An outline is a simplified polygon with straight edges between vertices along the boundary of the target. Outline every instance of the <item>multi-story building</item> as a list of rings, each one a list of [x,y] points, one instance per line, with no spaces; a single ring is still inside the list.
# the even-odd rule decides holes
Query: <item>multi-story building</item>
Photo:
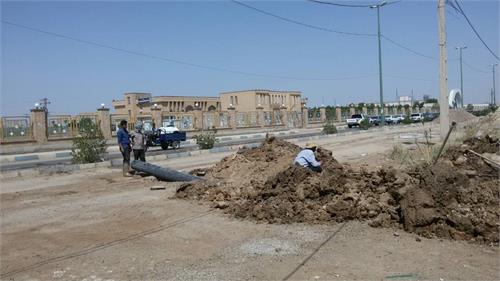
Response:
[[[115,111],[112,116],[112,125],[116,126],[120,119],[127,119],[132,123],[140,120],[146,127],[163,126],[173,122],[182,129],[192,129],[198,126],[213,127],[228,127],[230,118],[228,110],[238,112],[234,118],[237,125],[252,124],[256,123],[258,110],[266,112],[266,119],[269,124],[283,122],[280,116],[286,112],[291,112],[290,116],[297,116],[301,111],[301,92],[293,91],[250,90],[220,93],[220,97],[194,96],[153,96],[149,93],[124,93],[124,100],[113,100],[112,104]],[[208,114],[196,115],[201,112],[205,112]]]
[[[204,111],[213,111],[220,110],[220,102],[218,97],[196,96],[153,96],[149,93],[124,93],[124,100],[113,100],[112,103],[116,114],[128,115],[132,119],[145,115],[150,114],[152,106],[161,108],[162,112],[187,112],[192,111],[196,108],[199,108]]]
[[[285,108],[289,111],[301,111],[301,91],[283,91],[263,90],[257,89],[255,90],[250,90],[227,92],[220,93],[220,100],[222,109],[233,108],[237,111],[244,112],[255,111],[258,109],[262,109],[265,111],[277,110],[278,109]]]

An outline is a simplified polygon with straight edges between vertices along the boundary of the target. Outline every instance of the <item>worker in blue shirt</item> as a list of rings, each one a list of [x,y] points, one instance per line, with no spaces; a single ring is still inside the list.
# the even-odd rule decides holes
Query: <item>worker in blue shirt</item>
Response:
[[[122,120],[119,126],[120,128],[117,133],[117,138],[120,151],[122,153],[123,159],[123,176],[127,177],[131,176],[130,169],[130,157],[131,149],[130,140],[130,136],[127,130],[127,122],[126,120]]]
[[[316,151],[317,145],[314,143],[307,143],[305,147],[302,151],[300,151],[294,161],[295,165],[305,167],[310,169],[316,172],[320,172],[322,171],[321,164],[318,160],[317,162],[314,152]]]

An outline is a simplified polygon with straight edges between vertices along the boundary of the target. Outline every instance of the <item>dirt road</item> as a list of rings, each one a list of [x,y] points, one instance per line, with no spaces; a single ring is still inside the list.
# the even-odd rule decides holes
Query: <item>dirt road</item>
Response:
[[[195,202],[172,199],[177,184],[167,184],[141,178],[123,179],[115,169],[33,179],[21,179],[1,183],[1,280],[8,280],[217,280],[284,280],[423,280],[499,280],[498,266],[499,248],[462,242],[421,238],[397,229],[375,229],[357,221],[343,224],[309,225],[302,224],[280,225],[259,224],[235,219]],[[332,150],[337,159],[355,164],[378,165],[383,154],[392,147],[394,135],[370,133],[318,141],[322,145]],[[210,159],[205,157],[181,160],[168,164],[173,167],[187,169],[210,164],[226,154],[213,154]],[[149,186],[166,185],[166,191],[150,191]]]

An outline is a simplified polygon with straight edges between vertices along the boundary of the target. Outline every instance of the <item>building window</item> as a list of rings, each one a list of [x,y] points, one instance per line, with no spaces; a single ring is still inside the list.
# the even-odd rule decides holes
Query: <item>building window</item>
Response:
[[[130,97],[127,97],[127,102],[130,106]]]
[[[238,98],[239,97],[235,96],[235,102],[237,106],[238,104]]]
[[[131,110],[128,110],[128,116],[131,117]]]
[[[232,95],[230,98],[230,104],[233,105],[234,105],[234,98]]]

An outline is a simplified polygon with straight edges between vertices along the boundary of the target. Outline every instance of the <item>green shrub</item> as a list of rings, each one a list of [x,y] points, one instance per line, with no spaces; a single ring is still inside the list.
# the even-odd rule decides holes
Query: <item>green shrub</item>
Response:
[[[337,133],[337,129],[335,125],[331,122],[327,122],[323,127],[323,131],[321,131],[325,134],[333,134]]]
[[[360,129],[365,130],[366,130],[373,126],[372,125],[369,120],[370,119],[366,118],[364,119],[360,122],[359,127]]]
[[[194,139],[196,139],[196,142],[200,149],[209,149],[213,148],[216,141],[215,133],[213,132],[205,132],[194,136]]]
[[[100,162],[104,160],[104,155],[106,152],[107,144],[98,124],[94,124],[89,118],[82,118],[79,123],[79,135],[73,139],[73,142],[71,151],[72,161],[75,163],[91,163]]]

